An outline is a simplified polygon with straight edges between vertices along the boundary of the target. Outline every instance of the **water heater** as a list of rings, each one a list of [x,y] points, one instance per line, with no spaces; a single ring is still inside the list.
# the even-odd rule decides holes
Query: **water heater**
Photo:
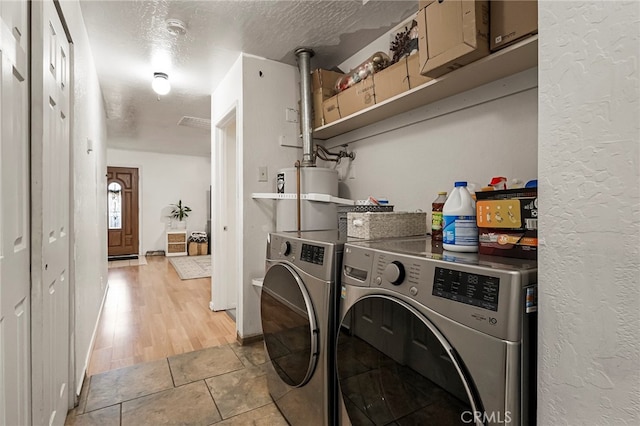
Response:
[[[282,194],[292,194],[291,199],[279,199],[277,202],[276,231],[297,231],[297,225],[296,182],[296,167],[279,170],[277,177],[277,193]],[[306,200],[302,199],[301,204],[301,231],[326,230],[338,229],[337,206],[333,203]],[[300,193],[304,195],[312,193],[329,195],[338,197],[338,174],[337,170],[318,167],[300,167]]]

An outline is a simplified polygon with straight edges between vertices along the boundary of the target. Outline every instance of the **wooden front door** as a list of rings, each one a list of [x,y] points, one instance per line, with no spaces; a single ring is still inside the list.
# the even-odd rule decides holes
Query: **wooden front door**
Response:
[[[108,189],[108,256],[137,255],[139,251],[138,236],[138,168],[108,167],[107,179]]]

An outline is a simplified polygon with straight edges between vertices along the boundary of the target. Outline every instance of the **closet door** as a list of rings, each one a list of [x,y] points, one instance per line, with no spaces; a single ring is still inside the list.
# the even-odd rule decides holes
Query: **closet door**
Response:
[[[32,2],[32,117],[32,138],[31,142],[32,170],[32,268],[32,347],[33,424],[63,425],[70,402],[69,366],[71,317],[70,312],[69,268],[70,144],[70,76],[71,64],[70,47],[64,27],[52,0]]]
[[[29,207],[29,184],[28,71],[28,10],[26,1],[0,1],[0,425],[26,425],[31,423],[30,408],[30,274],[29,270],[31,245],[29,229],[30,212]]]

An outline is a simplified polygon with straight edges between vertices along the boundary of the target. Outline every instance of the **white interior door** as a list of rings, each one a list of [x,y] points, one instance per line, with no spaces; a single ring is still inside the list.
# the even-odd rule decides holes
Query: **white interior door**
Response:
[[[0,208],[0,425],[26,425],[31,423],[30,410],[30,278],[29,268],[31,244],[29,230],[29,161],[28,116],[28,18],[26,1],[0,1]]]
[[[70,305],[69,284],[69,222],[70,172],[69,168],[70,152],[69,96],[70,48],[68,40],[55,7],[51,0],[32,3],[33,30],[32,73],[32,229],[33,256],[32,267],[32,344],[33,424],[64,425],[69,402]]]
[[[216,142],[213,148],[214,158],[214,176],[212,200],[212,217],[213,221],[212,238],[212,295],[211,306],[213,310],[226,310],[236,308],[239,282],[239,258],[238,249],[239,245],[238,226],[238,205],[237,148],[236,110],[234,108],[216,127]]]

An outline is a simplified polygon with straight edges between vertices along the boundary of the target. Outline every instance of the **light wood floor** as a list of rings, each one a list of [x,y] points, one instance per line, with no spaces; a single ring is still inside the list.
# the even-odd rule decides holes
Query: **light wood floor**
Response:
[[[114,369],[196,350],[230,343],[236,341],[236,324],[225,312],[213,312],[209,309],[210,293],[210,278],[181,280],[166,257],[160,256],[149,256],[146,265],[110,268],[108,273],[109,289],[99,324],[95,343],[87,373],[92,375]]]

